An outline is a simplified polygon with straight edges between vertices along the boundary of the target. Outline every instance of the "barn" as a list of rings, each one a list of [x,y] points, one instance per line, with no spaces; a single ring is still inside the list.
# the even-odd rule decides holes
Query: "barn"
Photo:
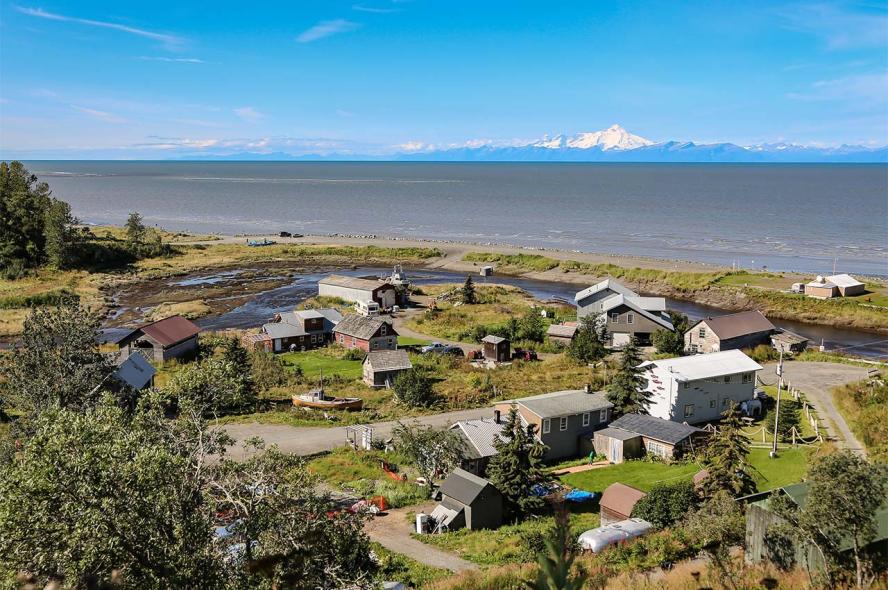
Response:
[[[352,277],[341,275],[330,275],[320,280],[318,284],[320,296],[333,297],[354,303],[374,301],[379,304],[381,309],[389,309],[397,304],[397,292],[394,285],[375,279]]]
[[[163,362],[184,357],[196,353],[198,346],[199,327],[184,317],[176,315],[144,325],[132,331],[119,340],[117,344],[121,355],[127,357],[134,352],[141,352],[147,359],[159,362]]]

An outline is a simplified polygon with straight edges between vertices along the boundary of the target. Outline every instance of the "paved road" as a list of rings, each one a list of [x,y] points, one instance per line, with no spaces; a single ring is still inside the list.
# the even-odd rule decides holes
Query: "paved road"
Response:
[[[370,538],[392,551],[405,555],[427,565],[456,572],[478,569],[478,566],[451,553],[426,544],[411,537],[414,525],[407,519],[408,512],[417,512],[424,511],[428,514],[434,507],[436,503],[430,502],[422,505],[390,510],[385,514],[374,518],[365,525],[365,530]]]
[[[837,440],[838,445],[865,456],[865,448],[855,436],[833,402],[830,391],[833,387],[865,379],[868,369],[852,365],[824,362],[803,362],[791,361],[784,364],[785,378],[791,386],[802,391],[817,410],[819,416],[824,422],[830,435]],[[776,364],[767,364],[759,376],[767,383],[776,383]]]
[[[245,457],[240,441],[257,436],[263,439],[268,447],[275,443],[283,452],[301,455],[310,455],[331,450],[346,443],[346,427],[297,427],[273,424],[246,423],[225,425],[224,429],[237,441],[228,451],[228,456],[234,459],[241,459]],[[480,408],[402,419],[406,423],[417,423],[438,427],[448,426],[457,421],[491,416],[491,410],[487,408]],[[397,425],[397,421],[386,421],[372,424],[374,439],[388,439]]]

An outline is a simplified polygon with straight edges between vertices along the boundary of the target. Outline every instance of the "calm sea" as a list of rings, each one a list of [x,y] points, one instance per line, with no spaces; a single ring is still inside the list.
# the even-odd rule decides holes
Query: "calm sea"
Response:
[[[835,258],[837,271],[888,276],[888,165],[563,164],[495,163],[108,162],[36,161],[26,165],[51,185],[55,195],[70,202],[77,216],[90,223],[122,223],[130,211],[139,210],[148,222],[170,229],[230,233],[296,232],[318,234],[339,233],[504,243],[594,252],[639,255],[780,270],[831,273]]]

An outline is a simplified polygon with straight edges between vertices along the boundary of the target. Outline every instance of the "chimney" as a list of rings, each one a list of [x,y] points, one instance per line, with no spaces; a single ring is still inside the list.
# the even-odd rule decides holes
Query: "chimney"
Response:
[[[501,414],[500,410],[496,409],[494,411],[494,417],[495,423],[500,424],[501,422]]]

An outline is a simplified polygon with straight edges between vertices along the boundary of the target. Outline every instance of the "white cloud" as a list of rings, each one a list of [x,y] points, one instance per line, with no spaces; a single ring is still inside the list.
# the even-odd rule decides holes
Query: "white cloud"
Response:
[[[322,21],[298,35],[296,40],[301,43],[306,43],[315,41],[336,34],[353,31],[360,28],[361,24],[343,19],[335,19],[337,20]]]
[[[418,141],[409,141],[404,143],[395,145],[395,147],[401,150],[411,152],[426,151],[434,148],[434,145]]]
[[[17,11],[23,14],[44,19],[65,22],[70,22],[90,26],[115,30],[139,36],[157,41],[169,46],[174,46],[179,45],[184,42],[183,38],[174,35],[147,30],[117,23],[74,17],[48,12],[40,8],[16,7]]]
[[[127,123],[126,119],[115,114],[105,111],[90,108],[72,104],[70,108],[100,120],[111,123]]]
[[[354,4],[351,9],[362,12],[378,14],[386,14],[400,12],[400,9],[396,8],[376,7],[372,6],[368,6],[364,4]]]
[[[338,109],[337,111],[336,109],[336,113],[339,117],[346,118],[353,118],[355,115],[355,113],[346,110]]]
[[[264,117],[265,115],[257,110],[250,106],[244,106],[246,107],[235,108],[234,113],[243,120],[253,122],[258,120]]]
[[[881,11],[877,12],[854,11],[838,5],[825,3],[790,5],[779,10],[777,15],[783,18],[788,29],[812,34],[824,38],[829,49],[851,49],[861,47],[884,47],[888,38],[888,15]]]
[[[140,56],[138,59],[145,61],[156,61],[172,63],[201,64],[207,63],[205,61],[197,58],[175,58],[159,56]]]
[[[787,97],[797,100],[806,101],[847,101],[864,106],[873,104],[882,105],[888,102],[888,72],[847,76],[835,79],[820,80],[813,83],[809,89],[803,92],[788,93]]]

